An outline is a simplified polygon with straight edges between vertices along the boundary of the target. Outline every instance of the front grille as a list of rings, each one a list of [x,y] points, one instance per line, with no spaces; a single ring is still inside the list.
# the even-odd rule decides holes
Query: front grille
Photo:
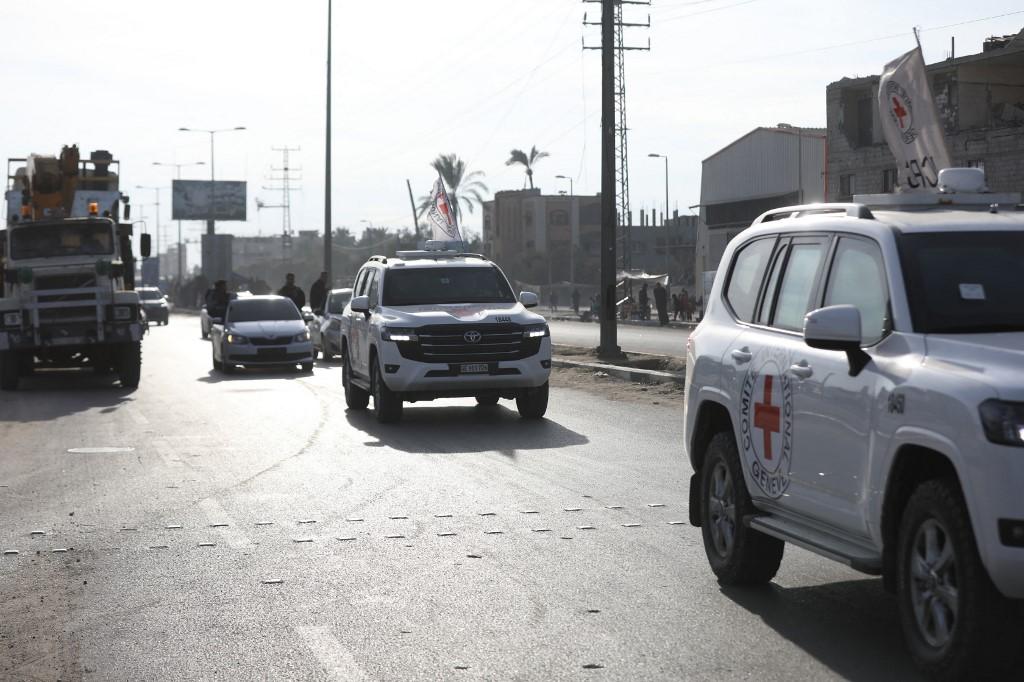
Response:
[[[523,339],[523,327],[506,324],[464,324],[460,325],[436,325],[417,329],[418,342],[401,342],[397,344],[402,357],[414,361],[436,363],[473,363],[519,360],[539,353],[541,339]],[[476,342],[466,341],[466,335],[471,332],[480,333],[480,340]]]
[[[59,289],[69,289],[91,287],[96,287],[96,278],[95,274],[89,273],[74,273],[70,274],[50,275],[42,275],[34,277],[33,286],[36,291]]]
[[[95,304],[91,305],[73,306],[54,308],[45,308],[38,311],[39,321],[41,325],[63,324],[77,322],[91,322],[95,323],[97,320],[97,313]]]
[[[251,337],[250,335],[249,339],[252,345],[261,346],[288,345],[294,336],[266,337]]]

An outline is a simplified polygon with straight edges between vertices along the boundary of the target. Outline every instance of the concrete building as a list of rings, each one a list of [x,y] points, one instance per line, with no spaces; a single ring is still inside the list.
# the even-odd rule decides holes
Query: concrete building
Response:
[[[601,227],[600,226],[600,196],[543,195],[540,189],[498,191],[492,200],[483,203],[483,253],[500,265],[509,277],[520,282],[535,284],[549,284],[559,282],[598,283]]]
[[[165,252],[160,254],[159,259],[159,271],[163,279],[180,279],[180,274],[178,268],[179,264],[178,259],[178,243],[173,243],[168,246]],[[187,249],[183,243],[181,263],[183,273],[189,273]]]
[[[990,190],[1004,192],[1024,190],[1024,35],[1024,31],[1014,36],[987,39],[980,53],[927,65],[932,88],[954,166],[984,167]],[[829,85],[826,90],[828,150],[828,200],[849,201],[852,195],[891,192],[897,183],[896,161],[885,142],[880,125],[877,97],[879,79],[878,75],[860,78],[845,78]]]
[[[758,127],[702,161],[701,194],[695,261],[697,295],[702,296],[711,275],[703,274],[716,271],[727,243],[751,223],[758,215],[770,209],[793,204],[824,201],[825,195],[826,140],[824,128],[798,128],[784,123],[774,127]]]

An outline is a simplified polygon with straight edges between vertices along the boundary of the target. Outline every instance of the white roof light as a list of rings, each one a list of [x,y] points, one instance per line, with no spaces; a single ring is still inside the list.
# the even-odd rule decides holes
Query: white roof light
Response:
[[[986,183],[984,170],[979,168],[947,168],[939,171],[938,180],[939,191],[943,193],[981,193],[989,191]]]

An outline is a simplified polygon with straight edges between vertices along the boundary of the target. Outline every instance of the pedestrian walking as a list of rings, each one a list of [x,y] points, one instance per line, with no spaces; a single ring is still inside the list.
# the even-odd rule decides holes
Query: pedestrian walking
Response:
[[[295,275],[287,272],[285,285],[278,290],[277,294],[291,299],[300,310],[304,307],[306,299],[304,293],[301,288],[295,285]]]
[[[328,276],[327,272],[321,272],[319,278],[310,286],[309,301],[311,309],[315,312],[319,311],[320,313],[324,310],[327,298],[327,280]]]
[[[653,291],[659,322],[659,326],[666,326],[669,324],[668,313],[668,291],[659,280],[655,286]]]
[[[678,320],[682,312],[681,304],[680,303],[681,295],[672,294],[671,298],[672,302],[673,312],[673,321]]]
[[[578,316],[579,312],[580,298],[580,293],[578,289],[574,288],[571,294],[571,298],[572,306],[574,311]]]
[[[643,320],[649,319],[649,296],[647,283],[645,282],[641,287],[639,294],[639,307],[640,319]]]
[[[691,305],[692,303],[685,289],[680,294],[680,306],[683,319],[687,321],[691,320]]]
[[[557,311],[558,301],[558,297],[556,291],[552,290],[549,295],[549,304],[552,311],[555,312]]]

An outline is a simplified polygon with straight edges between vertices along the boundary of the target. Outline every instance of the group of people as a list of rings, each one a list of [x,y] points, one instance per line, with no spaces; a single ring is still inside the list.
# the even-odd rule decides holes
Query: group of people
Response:
[[[668,313],[669,293],[659,280],[650,291],[646,282],[642,285],[640,289],[636,308],[640,319],[645,320],[650,319],[650,303],[651,293],[653,293],[654,303],[658,316],[660,326],[667,326],[670,322]],[[672,320],[692,321],[696,312],[696,304],[684,289],[679,294],[671,294]]]
[[[214,317],[223,317],[228,303],[236,295],[227,291],[227,281],[222,279],[216,281],[212,287],[206,291],[204,298],[208,313]],[[328,292],[328,276],[327,272],[321,272],[317,280],[310,286],[309,305],[314,311],[323,309],[326,303]],[[284,285],[276,293],[293,301],[298,309],[302,309],[307,303],[305,294],[301,287],[295,284],[295,275],[287,272]]]

